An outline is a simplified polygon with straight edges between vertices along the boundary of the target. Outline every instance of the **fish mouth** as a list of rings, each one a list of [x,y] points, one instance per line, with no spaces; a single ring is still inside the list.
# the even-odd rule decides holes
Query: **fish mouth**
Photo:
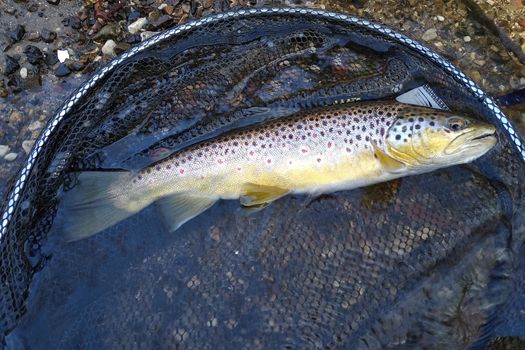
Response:
[[[493,137],[496,138],[496,134],[494,129],[493,131],[490,131],[478,136],[471,139],[471,141],[481,140],[484,139]]]

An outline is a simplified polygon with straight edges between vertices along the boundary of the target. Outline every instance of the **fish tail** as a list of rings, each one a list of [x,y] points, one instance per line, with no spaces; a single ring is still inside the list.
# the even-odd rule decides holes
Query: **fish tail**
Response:
[[[132,176],[131,172],[123,171],[90,171],[79,174],[78,179],[78,184],[71,190],[65,193],[62,201],[63,207],[66,212],[61,219],[64,236],[67,242],[75,241],[89,237],[104,230],[105,229],[114,225],[137,212],[147,205],[145,202],[141,208],[138,204],[132,208],[120,206],[116,204],[126,203],[128,199],[126,193],[132,193],[135,191],[130,191],[118,190],[119,188],[124,189],[130,184]]]

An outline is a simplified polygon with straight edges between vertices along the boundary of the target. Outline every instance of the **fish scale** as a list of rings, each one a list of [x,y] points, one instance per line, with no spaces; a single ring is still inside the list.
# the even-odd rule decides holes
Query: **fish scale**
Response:
[[[238,199],[244,207],[263,207],[285,195],[292,193],[320,194],[365,186],[409,175],[425,173],[442,167],[468,162],[482,155],[496,143],[494,127],[479,121],[444,111],[387,101],[361,103],[312,109],[228,133],[213,139],[195,144],[147,167],[137,173],[123,172],[86,172],[79,175],[79,185],[64,199],[73,212],[66,220],[66,232],[71,235],[69,239],[74,240],[94,234],[122,220],[156,201],[163,214],[169,230],[174,230],[212,205],[219,199]]]

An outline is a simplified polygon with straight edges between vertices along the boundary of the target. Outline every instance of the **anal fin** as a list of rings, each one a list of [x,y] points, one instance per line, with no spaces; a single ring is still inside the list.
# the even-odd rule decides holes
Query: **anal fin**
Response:
[[[276,186],[272,186],[262,185],[250,183],[243,184],[242,191],[243,195],[241,195],[240,200],[241,204],[248,207],[264,205],[284,196],[289,193],[289,189],[284,189]]]
[[[167,196],[160,199],[157,203],[162,213],[170,231],[174,231],[176,230],[185,223],[203,212],[214,204],[219,198],[194,195],[187,193],[178,193],[178,194]]]

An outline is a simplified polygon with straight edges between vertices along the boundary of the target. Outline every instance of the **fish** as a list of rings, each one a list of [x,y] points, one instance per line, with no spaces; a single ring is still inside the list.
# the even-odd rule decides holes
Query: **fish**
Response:
[[[460,115],[453,112],[410,105],[392,101],[363,102],[305,110],[283,117],[229,132],[185,148],[136,172],[122,171],[90,171],[78,173],[78,185],[64,194],[64,202],[69,212],[62,228],[68,241],[74,241],[91,236],[127,218],[153,203],[158,205],[166,221],[167,228],[172,231],[206,210],[219,200],[239,200],[243,208],[263,207],[288,194],[304,194],[317,195],[358,188],[407,176],[427,173],[441,168],[473,161],[488,152],[497,142],[496,128],[490,124],[469,116]]]

